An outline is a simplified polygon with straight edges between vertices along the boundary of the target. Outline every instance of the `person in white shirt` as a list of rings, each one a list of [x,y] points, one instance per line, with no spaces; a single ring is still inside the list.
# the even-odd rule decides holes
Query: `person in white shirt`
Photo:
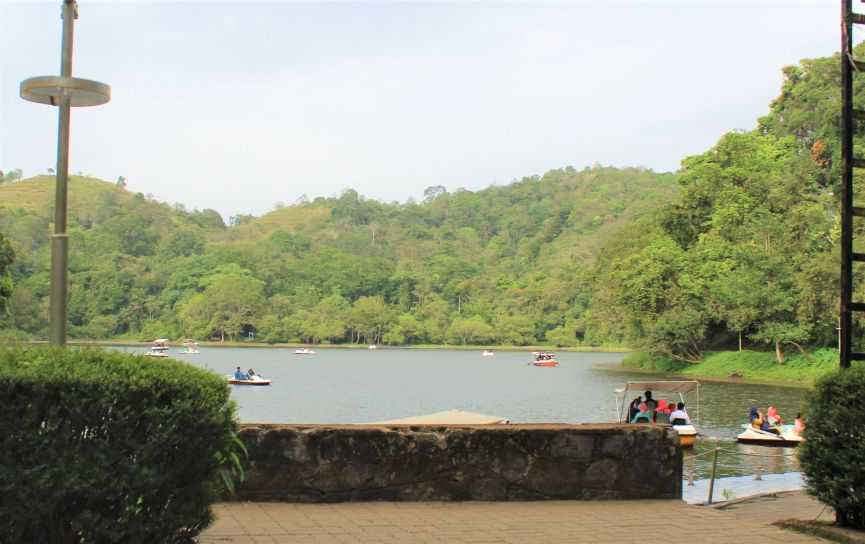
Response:
[[[676,410],[669,414],[669,418],[670,422],[675,425],[678,422],[675,420],[684,420],[685,424],[690,425],[690,419],[687,413],[685,412],[684,407],[685,406],[683,402],[679,402]],[[679,421],[678,424],[682,424]]]

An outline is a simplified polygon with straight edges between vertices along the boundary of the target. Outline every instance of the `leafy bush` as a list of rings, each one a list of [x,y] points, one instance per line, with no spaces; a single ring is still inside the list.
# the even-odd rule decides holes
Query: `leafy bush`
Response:
[[[865,412],[865,367],[860,366],[831,373],[819,380],[810,395],[810,404],[806,412],[807,426],[804,434],[805,440],[800,447],[799,456],[810,493],[835,509],[837,522],[842,525],[865,529],[865,446],[865,426],[862,421],[862,416]]]
[[[220,478],[234,459],[235,410],[226,381],[217,375],[177,361],[152,359],[108,350],[41,347],[0,350],[0,542],[117,542],[136,543],[189,542],[213,521],[210,506],[221,486]]]

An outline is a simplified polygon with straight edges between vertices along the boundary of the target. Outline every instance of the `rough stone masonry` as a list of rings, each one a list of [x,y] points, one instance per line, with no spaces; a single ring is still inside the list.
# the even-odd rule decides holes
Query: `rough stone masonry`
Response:
[[[248,424],[241,427],[239,436],[248,448],[245,479],[226,500],[304,502],[393,501],[490,501],[626,499],[676,499],[682,496],[682,452],[676,431],[665,425],[587,424],[540,424],[425,426]]]

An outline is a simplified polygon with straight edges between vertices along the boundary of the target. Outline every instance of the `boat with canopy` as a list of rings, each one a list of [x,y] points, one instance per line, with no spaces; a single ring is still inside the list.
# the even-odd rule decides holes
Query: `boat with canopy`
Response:
[[[169,357],[167,352],[169,348],[167,345],[168,339],[163,338],[161,339],[157,339],[153,341],[153,344],[150,349],[145,355],[152,357]]]
[[[695,408],[693,420],[699,421],[699,382],[695,380],[685,381],[635,381],[629,382],[623,387],[615,390],[615,407],[618,421],[627,423],[629,414],[628,405],[633,395],[642,395],[647,391],[665,394],[677,394],[680,402],[684,403],[684,394],[695,393],[696,397]],[[692,422],[687,424],[673,424],[672,426],[679,434],[681,447],[693,447],[698,432]],[[653,425],[654,423],[654,414],[651,414]]]
[[[531,363],[533,366],[548,367],[553,367],[558,366],[554,353],[549,351],[544,351],[540,352],[532,352],[533,358]]]

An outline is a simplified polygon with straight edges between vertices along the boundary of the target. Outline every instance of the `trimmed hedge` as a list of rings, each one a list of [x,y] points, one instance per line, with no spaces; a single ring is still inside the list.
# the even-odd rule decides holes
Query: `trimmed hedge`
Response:
[[[819,380],[809,397],[810,404],[806,411],[807,426],[804,433],[805,441],[799,446],[799,456],[809,492],[836,510],[836,520],[838,524],[865,530],[865,420],[865,367],[857,366],[846,370],[839,370]]]
[[[226,381],[217,375],[171,359],[159,360],[107,350],[39,347],[0,349],[0,542],[122,542],[131,543],[190,542],[212,522],[211,504],[220,490],[218,478],[225,468],[221,460],[231,456],[237,413]]]

